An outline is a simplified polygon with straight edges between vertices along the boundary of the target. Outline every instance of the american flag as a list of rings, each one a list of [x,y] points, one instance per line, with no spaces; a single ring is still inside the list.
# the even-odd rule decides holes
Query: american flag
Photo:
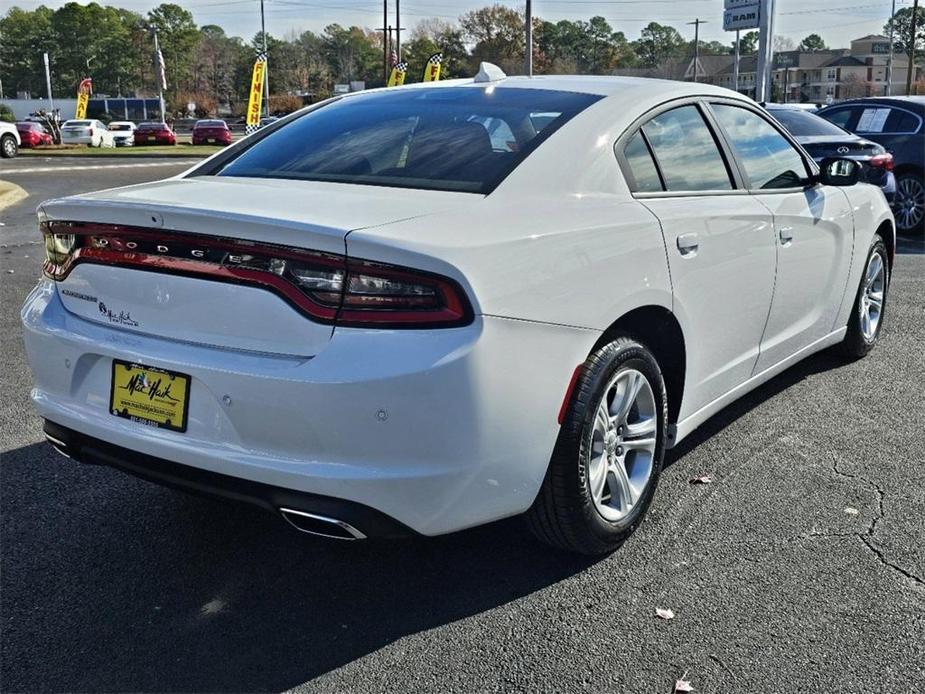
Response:
[[[156,57],[156,67],[162,90],[163,89],[167,89],[166,74],[166,68],[164,59],[160,49],[158,47]]]

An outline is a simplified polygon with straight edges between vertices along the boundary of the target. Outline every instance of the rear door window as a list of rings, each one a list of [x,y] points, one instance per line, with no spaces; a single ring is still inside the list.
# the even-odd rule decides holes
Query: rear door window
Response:
[[[673,109],[654,117],[644,125],[642,129],[652,149],[668,191],[688,191],[731,190],[733,186],[729,172],[712,132],[696,106],[690,105]]]
[[[713,104],[712,109],[717,119],[729,138],[747,174],[751,189],[775,189],[801,187],[808,173],[804,159],[794,146],[764,118],[744,108],[723,104]]]
[[[637,132],[626,144],[623,152],[625,160],[630,170],[631,180],[628,181],[632,192],[657,192],[663,190],[662,183],[650,151],[641,133]]]

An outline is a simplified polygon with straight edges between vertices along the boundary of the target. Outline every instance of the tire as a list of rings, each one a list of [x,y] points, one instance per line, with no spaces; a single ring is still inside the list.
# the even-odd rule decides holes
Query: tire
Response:
[[[875,234],[869,250],[856,296],[848,322],[846,335],[838,350],[845,356],[852,359],[858,359],[869,353],[875,345],[881,331],[886,310],[889,285],[889,266],[886,248],[880,234]],[[883,272],[871,279],[869,275],[878,263]],[[878,293],[880,303],[875,323],[872,319]]]
[[[651,502],[663,464],[667,427],[667,396],[659,364],[647,347],[629,336],[620,336],[590,355],[582,367],[567,408],[543,484],[526,517],[530,529],[541,541],[558,548],[589,555],[605,554],[617,549],[638,526]],[[599,437],[604,419],[600,410],[605,397],[609,399],[608,416],[625,401],[619,385],[640,378],[638,399],[625,416],[616,415],[612,435]],[[652,432],[645,438],[626,432],[633,428]],[[604,469],[605,487],[594,483],[602,477],[594,472]],[[649,451],[636,446],[643,441],[654,441]],[[623,504],[624,489],[630,489],[631,503]],[[628,473],[618,480],[616,471],[619,465]],[[604,460],[612,461],[611,466],[600,467]],[[620,486],[621,479],[630,486]]]
[[[914,233],[921,233],[925,228],[925,174],[921,171],[905,171],[896,177],[896,192],[893,207],[898,232],[907,234]]]
[[[0,155],[4,158],[15,158],[18,153],[18,145],[15,138],[11,135],[7,134],[0,138]]]

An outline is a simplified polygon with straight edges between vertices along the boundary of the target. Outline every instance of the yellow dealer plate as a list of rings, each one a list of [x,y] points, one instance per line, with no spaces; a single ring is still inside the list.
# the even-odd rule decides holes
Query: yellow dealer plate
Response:
[[[184,433],[187,427],[187,413],[189,400],[190,376],[184,374],[119,360],[113,360],[110,402],[110,412],[114,415],[149,425]]]

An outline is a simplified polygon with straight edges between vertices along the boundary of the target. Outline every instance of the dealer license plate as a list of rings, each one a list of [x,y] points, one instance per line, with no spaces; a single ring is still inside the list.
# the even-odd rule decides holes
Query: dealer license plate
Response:
[[[115,359],[112,364],[110,411],[113,415],[157,427],[182,432],[186,430],[191,376],[180,373]]]

